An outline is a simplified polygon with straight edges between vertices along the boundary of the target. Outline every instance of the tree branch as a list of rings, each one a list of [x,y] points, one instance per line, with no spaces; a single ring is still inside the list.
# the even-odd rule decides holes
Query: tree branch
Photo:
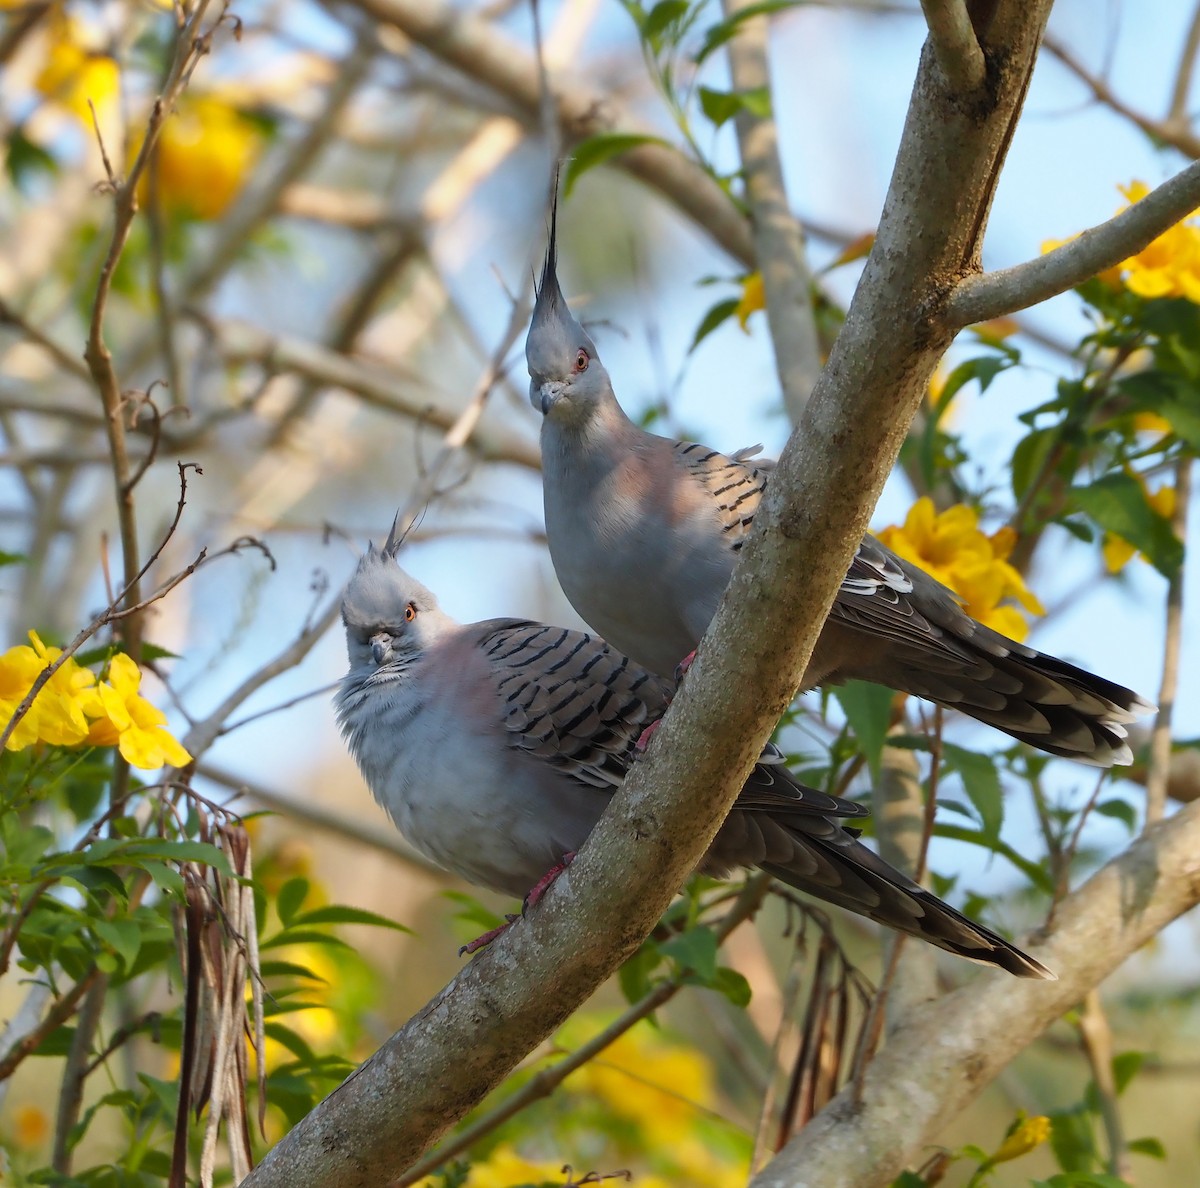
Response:
[[[867,1072],[861,1104],[854,1106],[845,1090],[752,1183],[752,1188],[791,1188],[802,1182],[833,1188],[878,1188],[891,1182],[1022,1048],[1174,919],[1200,902],[1200,806],[1193,805],[1154,827],[1061,904],[1054,933],[1037,950],[1038,957],[1061,974],[1058,983],[982,977],[912,1014]]]
[[[813,279],[806,257],[803,228],[790,210],[779,153],[777,125],[773,116],[758,116],[744,106],[736,113],[735,122],[753,230],[757,266],[763,281],[770,332],[786,408],[792,425],[798,422],[821,369],[821,355],[812,301]],[[771,91],[767,39],[769,23],[765,15],[746,17],[728,46],[731,78],[736,92]],[[723,10],[728,20],[751,7],[754,0],[724,0]]]
[[[359,396],[365,404],[448,431],[456,422],[460,412],[404,398],[397,390],[400,383],[413,381],[397,369],[379,363],[351,358],[298,338],[269,334],[245,322],[229,321],[218,326],[219,343],[224,356],[231,361],[255,362],[272,371],[291,372],[319,384],[342,388]],[[486,460],[508,462],[540,471],[540,453],[534,441],[496,425],[484,424],[476,427],[469,446]]]
[[[951,90],[960,94],[973,92],[982,85],[986,74],[986,64],[968,13],[965,0],[921,0],[921,5],[930,33],[930,37],[940,68]]]
[[[1089,229],[1045,255],[1019,265],[959,281],[947,304],[946,314],[956,329],[1012,313],[1064,292],[1144,249],[1149,243],[1200,206],[1200,161],[1191,165],[1110,220]]]
[[[986,31],[1005,62],[987,106],[965,112],[945,94],[930,51],[923,54],[902,144],[875,244],[831,359],[772,478],[732,580],[688,677],[652,741],[571,865],[529,915],[476,957],[444,990],[273,1149],[245,1182],[252,1188],[303,1185],[365,1188],[404,1167],[488,1092],[637,948],[703,855],[795,689],[936,362],[953,333],[938,313],[944,284],[976,267],[987,214],[1049,8],[1049,0],[999,7]],[[431,39],[452,39],[459,23],[440,5],[425,3]],[[1012,980],[995,977],[1008,994]]]
[[[443,0],[351,0],[358,7],[380,21],[392,25],[447,64],[503,96],[527,128],[540,129],[541,101],[536,64],[531,53],[487,21],[452,7]],[[707,172],[676,149],[646,143],[616,157],[612,164],[661,192],[736,259],[753,268],[754,247],[746,220]],[[639,121],[614,103],[605,92],[588,88],[575,72],[554,97],[555,108],[568,145],[598,134],[614,131],[637,132],[649,130]]]

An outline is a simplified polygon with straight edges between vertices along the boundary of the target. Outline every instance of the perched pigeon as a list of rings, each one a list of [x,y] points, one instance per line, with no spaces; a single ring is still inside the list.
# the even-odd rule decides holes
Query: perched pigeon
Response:
[[[334,702],[342,733],[371,790],[409,841],[429,858],[475,884],[519,897],[583,843],[634,759],[639,733],[664,713],[674,688],[592,635],[521,619],[497,619],[461,626],[440,610],[433,594],[397,566],[390,547],[365,554],[342,599],[350,666]],[[779,761],[759,763],[700,867],[713,875],[741,866],[757,866],[796,888],[962,956],[1025,977],[1051,978],[1049,971],[996,934],[973,922],[884,862],[838,821],[865,816],[865,807],[800,785]]]
[[[718,605],[769,478],[772,463],[750,464],[754,449],[727,456],[698,444],[676,441],[645,432],[623,413],[593,341],[570,313],[556,276],[554,225],[526,346],[532,405],[544,415],[541,434],[546,529],[551,557],[562,588],[582,619],[614,646],[658,675],[667,675],[697,647]],[[855,678],[874,682],[954,708],[1049,753],[1101,767],[1132,762],[1124,725],[1155,708],[1127,688],[1007,638],[965,615],[955,594],[868,535],[861,543],[817,643],[800,688]]]

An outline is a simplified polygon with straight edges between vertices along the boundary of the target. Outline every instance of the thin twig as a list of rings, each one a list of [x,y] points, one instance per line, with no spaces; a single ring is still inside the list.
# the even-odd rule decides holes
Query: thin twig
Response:
[[[1112,1032],[1101,1001],[1098,989],[1092,989],[1085,997],[1077,1020],[1082,1046],[1088,1061],[1100,1108],[1100,1115],[1109,1146],[1109,1173],[1128,1182],[1131,1173],[1130,1158],[1117,1099],[1118,1095],[1113,1068],[1114,1053]]]
[[[1158,712],[1151,732],[1146,782],[1146,805],[1145,828],[1162,818],[1165,807],[1170,770],[1172,722],[1177,692],[1182,644],[1184,597],[1184,568],[1182,563],[1168,580],[1165,622],[1165,635],[1162,674],[1158,697]],[[1171,528],[1179,540],[1185,540],[1190,499],[1192,458],[1184,455],[1175,467],[1175,505]]]
[[[1187,107],[1197,55],[1200,50],[1200,3],[1193,10],[1193,14],[1181,51],[1174,84],[1164,123],[1170,126],[1176,126],[1183,130],[1190,130]]]
[[[1012,267],[962,279],[947,301],[945,312],[948,323],[956,329],[1013,313],[1064,292],[1144,249],[1147,245],[1200,206],[1200,162],[1195,162],[1118,214],[1046,254]]]
[[[1120,99],[1104,80],[1087,69],[1067,46],[1049,34],[1043,41],[1044,49],[1056,58],[1087,87],[1094,99],[1134,125],[1153,139],[1172,146],[1189,158],[1200,158],[1200,138],[1191,132],[1186,122],[1172,120],[1160,121],[1134,109]]]

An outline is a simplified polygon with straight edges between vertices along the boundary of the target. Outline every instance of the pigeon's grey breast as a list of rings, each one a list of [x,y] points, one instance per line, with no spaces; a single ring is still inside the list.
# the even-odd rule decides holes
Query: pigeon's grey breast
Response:
[[[724,537],[718,507],[680,464],[674,442],[642,433],[633,448],[607,437],[593,449],[579,450],[570,439],[572,433],[546,421],[542,435],[547,535],[553,564],[563,590],[580,616],[603,638],[653,672],[667,678],[701,638],[725,588],[737,556],[734,537]]]
[[[520,749],[502,723],[496,673],[479,646],[483,624],[474,624],[433,645],[394,685],[368,685],[351,698],[344,690],[338,701],[338,713],[348,745],[370,789],[408,841],[431,860],[477,885],[521,898],[564,854],[580,847],[609,799],[609,792],[566,778],[552,766]]]

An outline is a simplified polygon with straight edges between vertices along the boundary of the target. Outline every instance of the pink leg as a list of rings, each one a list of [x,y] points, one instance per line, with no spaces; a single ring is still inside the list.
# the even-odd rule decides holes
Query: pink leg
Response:
[[[554,866],[543,875],[525,897],[521,915],[506,914],[506,922],[476,938],[460,948],[458,952],[460,957],[467,954],[473,954],[488,945],[504,932],[533,906],[537,904],[557,877],[569,866],[576,856],[573,851],[564,855],[561,862]]]
[[[472,954],[485,947],[507,930],[520,916],[513,914],[506,914],[505,922],[497,927],[490,930],[464,945],[457,951],[460,957],[467,954]]]
[[[539,902],[551,885],[557,878],[573,861],[576,856],[574,851],[566,853],[560,862],[547,871],[528,893],[523,903],[522,915]]]
[[[635,745],[636,751],[640,753],[645,751],[650,741],[660,724],[661,718],[647,726],[639,736]],[[675,679],[676,685],[680,684],[694,661],[696,653],[693,649],[677,666],[675,672]]]

